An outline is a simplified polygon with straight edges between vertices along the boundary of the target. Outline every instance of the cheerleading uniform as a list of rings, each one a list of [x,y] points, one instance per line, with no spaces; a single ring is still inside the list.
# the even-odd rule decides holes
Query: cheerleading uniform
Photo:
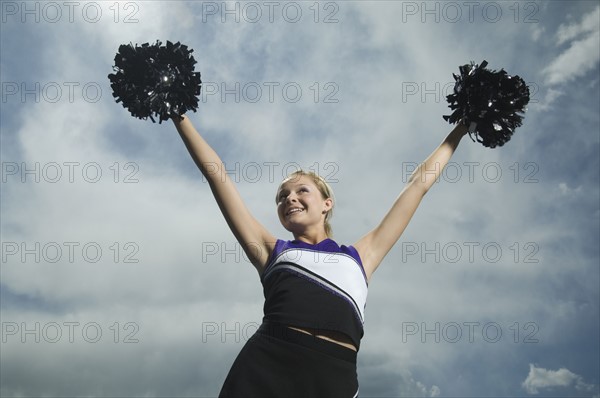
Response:
[[[263,323],[257,331],[246,343],[235,360],[220,392],[220,397],[276,397],[355,397],[359,394],[356,367],[357,352],[335,343],[287,327],[309,328],[314,330],[333,331],[347,335],[358,350],[364,331],[364,314],[368,288],[367,279],[358,253],[353,246],[340,246],[330,238],[315,245],[296,240],[288,241],[278,240],[261,277],[265,299]]]

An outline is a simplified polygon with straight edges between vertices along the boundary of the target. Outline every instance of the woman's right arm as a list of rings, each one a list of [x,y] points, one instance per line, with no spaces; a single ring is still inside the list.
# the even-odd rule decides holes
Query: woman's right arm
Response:
[[[223,215],[232,232],[257,270],[261,274],[274,248],[276,240],[251,214],[244,203],[233,182],[226,173],[225,166],[219,156],[201,136],[196,130],[187,116],[183,115],[180,121],[177,116],[172,119],[185,145],[197,166],[208,181],[214,196]]]

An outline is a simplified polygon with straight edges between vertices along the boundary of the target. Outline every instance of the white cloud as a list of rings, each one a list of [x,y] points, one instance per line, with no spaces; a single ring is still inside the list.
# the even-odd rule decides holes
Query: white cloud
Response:
[[[585,14],[579,24],[574,23],[567,25],[562,24],[560,25],[556,34],[558,41],[558,45],[560,45],[567,41],[571,40],[584,33],[591,33],[598,32],[599,26],[598,26],[600,18],[600,7],[597,7],[595,10],[589,13]]]
[[[579,194],[582,190],[582,186],[578,186],[574,188],[569,187],[567,183],[561,182],[563,183],[559,183],[558,187],[561,194],[566,195],[574,195]]]
[[[532,25],[531,30],[532,40],[534,41],[538,41],[539,39],[545,31],[545,28],[537,25]]]
[[[589,14],[583,18],[580,24],[574,24],[566,26],[561,25],[557,33],[559,45],[567,41],[571,41],[569,47],[563,52],[542,71],[545,74],[548,85],[552,85],[566,83],[584,75],[597,66],[600,59],[600,27],[598,20],[600,13],[600,6],[593,13]],[[577,36],[583,36],[581,39],[574,40]]]
[[[543,111],[550,109],[556,100],[564,94],[564,92],[560,90],[553,88],[549,88],[546,92],[543,100],[535,104],[529,104],[529,108],[533,109],[537,108]]]
[[[530,394],[538,394],[541,389],[551,389],[555,387],[568,387],[572,386],[579,391],[589,392],[593,390],[594,386],[583,382],[582,377],[572,372],[565,368],[561,368],[555,371],[546,369],[530,364],[530,368],[528,376],[522,384],[523,388]]]

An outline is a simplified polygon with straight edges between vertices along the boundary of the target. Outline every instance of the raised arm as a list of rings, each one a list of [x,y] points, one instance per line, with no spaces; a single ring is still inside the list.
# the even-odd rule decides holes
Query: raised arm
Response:
[[[363,237],[354,245],[360,256],[369,280],[385,256],[401,236],[424,196],[439,177],[467,130],[466,126],[459,124],[452,130],[444,140],[430,155],[425,161],[418,166],[388,212],[378,226]]]
[[[180,121],[176,116],[172,119],[183,141],[194,161],[202,173],[207,179],[214,196],[225,219],[231,230],[252,263],[261,274],[274,247],[275,239],[250,213],[238,192],[234,184],[225,171],[225,166],[220,158],[210,145],[206,142],[196,130],[188,117],[184,115]]]

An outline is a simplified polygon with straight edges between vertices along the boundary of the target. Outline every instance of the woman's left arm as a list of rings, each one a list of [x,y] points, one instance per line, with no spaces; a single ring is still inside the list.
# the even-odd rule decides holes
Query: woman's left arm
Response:
[[[378,226],[363,237],[354,245],[360,256],[368,279],[370,279],[373,273],[404,231],[424,196],[433,185],[440,175],[456,149],[461,139],[467,132],[467,126],[458,123],[444,140],[431,154],[425,161],[418,166],[388,212]]]

